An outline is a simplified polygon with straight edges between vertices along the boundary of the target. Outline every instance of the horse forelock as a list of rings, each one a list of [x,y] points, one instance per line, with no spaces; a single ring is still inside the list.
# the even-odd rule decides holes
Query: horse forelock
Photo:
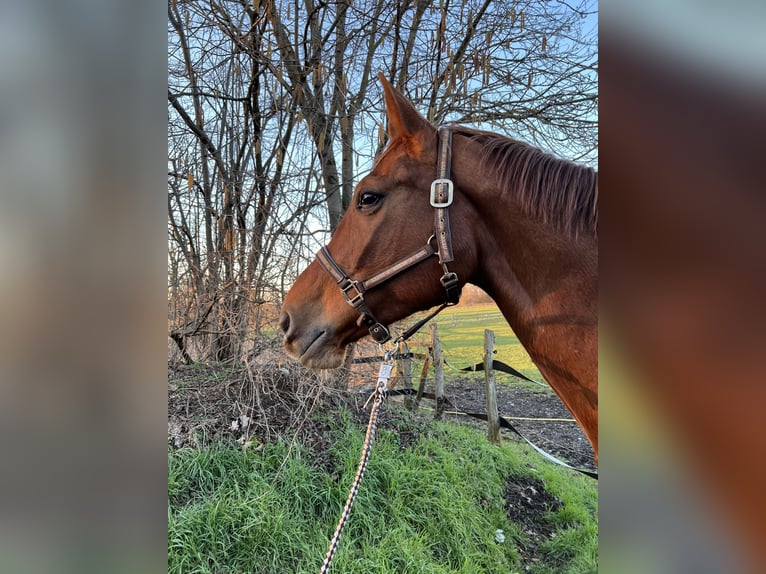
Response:
[[[373,170],[386,165],[390,165],[392,159],[395,160],[397,154],[402,154],[406,155],[406,143],[402,138],[394,140],[389,140],[385,147],[383,149],[374,159],[372,168]]]
[[[594,237],[597,233],[598,207],[597,172],[592,168],[559,158],[523,142],[497,134],[455,126],[452,131],[466,136],[482,145],[481,166],[498,178],[500,188],[506,193],[513,193],[525,213],[550,225],[573,238],[585,233]]]

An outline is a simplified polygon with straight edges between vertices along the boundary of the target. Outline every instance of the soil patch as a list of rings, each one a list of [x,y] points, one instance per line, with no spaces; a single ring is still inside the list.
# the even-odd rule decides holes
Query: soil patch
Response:
[[[507,418],[518,430],[539,447],[575,467],[595,470],[593,449],[584,434],[567,409],[551,389],[547,387],[533,387],[530,383],[502,382],[497,381],[496,386],[499,415]],[[459,411],[475,413],[486,413],[486,404],[484,383],[463,378],[454,378],[445,383],[445,396]],[[469,424],[473,424],[485,429],[487,423],[461,416],[454,416],[455,420]],[[504,431],[502,439],[519,440],[516,436]]]
[[[523,558],[522,563],[531,560],[536,560],[537,549],[539,545],[552,537],[556,529],[547,518],[549,514],[558,510],[562,505],[560,501],[546,491],[542,482],[537,479],[517,476],[508,476],[505,487],[505,509],[509,519],[518,525],[523,531],[524,539],[519,540],[519,550]]]
[[[168,370],[168,438],[173,447],[198,446],[223,437],[231,438],[244,445],[253,441],[262,442],[274,440],[298,429],[303,429],[308,434],[323,434],[319,426],[311,421],[310,415],[318,409],[337,408],[341,393],[321,375],[306,370],[299,366],[275,363],[268,366],[249,366],[236,369],[214,365],[171,365]]]

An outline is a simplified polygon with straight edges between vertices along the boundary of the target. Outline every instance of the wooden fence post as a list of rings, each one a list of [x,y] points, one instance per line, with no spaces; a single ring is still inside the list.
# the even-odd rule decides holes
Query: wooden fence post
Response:
[[[420,379],[417,393],[415,401],[415,409],[418,408],[423,395],[429,369],[432,358],[432,347],[429,347],[426,357],[425,357]]]
[[[412,389],[412,360],[409,347],[406,342],[402,342],[399,347],[399,350],[401,357],[400,361],[401,375],[403,382],[403,388],[408,389]],[[413,402],[411,395],[406,395],[404,401],[405,407],[411,410]]]
[[[495,379],[494,375],[493,366],[494,345],[495,337],[493,331],[489,330],[484,330],[484,366],[487,410],[488,432],[488,438],[492,443],[500,444],[500,435],[499,416],[497,403]]]
[[[405,388],[410,389],[412,388],[412,359],[409,346],[405,343],[403,343],[402,348],[402,354],[404,355],[403,364],[403,380]]]
[[[435,392],[436,400],[435,419],[441,419],[444,411],[444,377],[442,352],[438,335],[438,325],[434,323],[431,325],[432,337],[433,359],[436,389]]]
[[[400,341],[397,345],[393,361],[394,360],[391,377],[388,383],[388,389],[391,390],[395,388],[399,384],[401,377],[402,373],[402,369],[401,348],[402,343]]]

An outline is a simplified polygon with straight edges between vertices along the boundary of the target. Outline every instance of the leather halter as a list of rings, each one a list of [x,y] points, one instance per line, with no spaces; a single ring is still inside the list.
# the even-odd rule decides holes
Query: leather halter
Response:
[[[381,345],[392,338],[389,329],[377,320],[367,305],[364,295],[367,291],[385,282],[434,255],[438,256],[445,274],[439,279],[446,293],[446,301],[444,306],[456,304],[459,300],[461,291],[457,274],[448,270],[447,264],[454,260],[449,220],[448,208],[452,204],[454,194],[453,183],[450,178],[451,168],[452,132],[446,127],[438,128],[439,142],[437,169],[437,178],[432,182],[430,192],[430,202],[434,209],[434,233],[423,247],[371,276],[362,280],[353,280],[334,259],[326,246],[322,247],[315,257],[322,267],[338,284],[346,301],[360,314],[357,324],[367,327],[372,338]],[[432,239],[436,242],[437,249],[432,248]]]

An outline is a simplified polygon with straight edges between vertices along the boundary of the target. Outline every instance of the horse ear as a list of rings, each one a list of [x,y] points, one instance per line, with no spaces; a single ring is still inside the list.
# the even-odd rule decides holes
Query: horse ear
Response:
[[[378,76],[383,85],[385,98],[386,111],[388,119],[388,132],[390,140],[395,140],[402,137],[409,138],[414,136],[419,132],[425,129],[433,130],[433,128],[418,112],[408,100],[392,87],[381,71]]]

